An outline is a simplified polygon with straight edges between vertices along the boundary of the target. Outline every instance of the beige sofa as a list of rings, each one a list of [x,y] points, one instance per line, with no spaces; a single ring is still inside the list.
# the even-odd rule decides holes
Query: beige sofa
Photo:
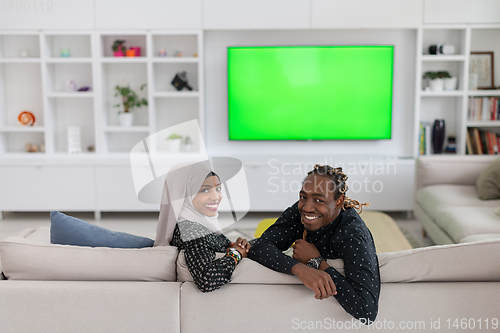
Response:
[[[475,184],[482,171],[499,156],[494,155],[474,156],[465,156],[435,155],[418,157],[416,167],[416,189],[414,213],[431,239],[437,244],[450,244],[494,238],[500,238],[500,217],[493,211],[500,206],[500,200],[479,200]]]
[[[498,301],[500,294],[499,240],[488,240],[472,243],[438,246],[383,254],[379,255],[382,286],[377,320],[369,326],[357,322],[332,298],[321,301],[295,277],[272,271],[248,259],[244,259],[236,269],[231,283],[211,293],[201,293],[195,286],[187,269],[182,252],[170,247],[134,250],[99,248],[83,248],[49,244],[48,228],[28,229],[17,237],[10,237],[0,243],[0,255],[4,265],[4,272],[10,279],[0,281],[0,331],[5,332],[182,332],[277,332],[331,330],[338,332],[394,332],[411,330],[412,332],[451,331],[456,324],[468,327],[482,325],[481,332],[499,331],[493,328],[498,321]],[[329,260],[330,264],[343,272],[343,264],[341,260]]]

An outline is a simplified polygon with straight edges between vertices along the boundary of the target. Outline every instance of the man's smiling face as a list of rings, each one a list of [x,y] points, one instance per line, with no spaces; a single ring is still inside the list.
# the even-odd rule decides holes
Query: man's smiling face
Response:
[[[316,174],[312,174],[305,178],[300,194],[300,197],[298,205],[298,209],[301,215],[302,221],[306,230],[311,231],[317,230],[329,224],[337,217],[340,212],[341,206],[343,203],[343,195],[339,196],[339,198],[335,199],[334,185],[332,179],[326,176]]]

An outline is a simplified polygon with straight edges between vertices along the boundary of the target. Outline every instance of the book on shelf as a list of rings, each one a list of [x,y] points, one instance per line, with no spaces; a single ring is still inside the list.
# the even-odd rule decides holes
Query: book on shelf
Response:
[[[500,120],[500,108],[499,97],[469,97],[468,110],[468,121],[479,121]]]
[[[419,154],[422,155],[430,155],[431,153],[431,127],[430,123],[422,122],[420,123],[419,140]]]
[[[492,155],[499,154],[500,146],[500,132],[489,131],[477,128],[468,128],[466,136],[466,142],[467,154]]]

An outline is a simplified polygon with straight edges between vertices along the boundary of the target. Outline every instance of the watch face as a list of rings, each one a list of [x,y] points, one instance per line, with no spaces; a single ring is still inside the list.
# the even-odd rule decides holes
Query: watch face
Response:
[[[319,264],[317,258],[313,258],[308,261],[308,266],[313,268],[317,269],[319,268]]]

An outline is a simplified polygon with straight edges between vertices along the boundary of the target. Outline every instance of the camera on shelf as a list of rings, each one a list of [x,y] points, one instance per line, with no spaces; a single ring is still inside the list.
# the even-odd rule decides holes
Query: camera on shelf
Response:
[[[429,54],[434,55],[451,55],[455,54],[455,48],[452,44],[438,43],[440,44],[430,45],[429,50]]]

